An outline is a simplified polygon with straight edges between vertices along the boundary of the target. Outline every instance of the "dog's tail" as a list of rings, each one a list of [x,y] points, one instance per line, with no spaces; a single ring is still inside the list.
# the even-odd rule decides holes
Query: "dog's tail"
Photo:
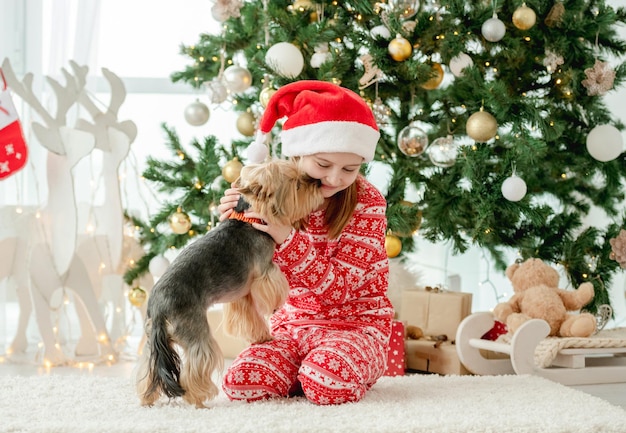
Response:
[[[163,315],[157,315],[146,322],[147,345],[145,349],[147,358],[145,362],[147,362],[147,385],[142,398],[146,404],[151,404],[158,399],[159,395],[163,394],[170,398],[173,398],[184,395],[185,391],[180,384],[180,378],[181,360],[174,346],[174,342],[168,330],[167,318]]]

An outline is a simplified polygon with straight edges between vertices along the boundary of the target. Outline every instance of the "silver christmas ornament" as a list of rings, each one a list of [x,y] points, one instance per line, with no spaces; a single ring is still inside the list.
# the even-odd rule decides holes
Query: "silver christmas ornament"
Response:
[[[203,103],[197,100],[189,104],[185,109],[184,116],[186,121],[193,126],[200,126],[205,124],[209,120],[210,114],[209,108]]]
[[[224,79],[228,88],[229,88],[232,93],[240,93],[246,90],[251,86],[252,82],[252,76],[249,70],[243,67],[236,65],[232,65],[224,70]]]
[[[487,40],[491,42],[497,42],[501,40],[504,36],[506,32],[506,28],[504,23],[498,18],[495,12],[492,17],[483,23],[481,30],[483,37]]]

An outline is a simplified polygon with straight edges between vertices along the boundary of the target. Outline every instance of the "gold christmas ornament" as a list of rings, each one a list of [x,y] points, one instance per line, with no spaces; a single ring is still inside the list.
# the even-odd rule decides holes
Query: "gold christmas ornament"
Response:
[[[535,25],[536,21],[536,15],[533,9],[529,8],[524,2],[519,8],[515,10],[512,17],[512,21],[515,27],[521,30],[527,30],[531,28]]]
[[[265,87],[260,93],[259,100],[264,109],[265,108],[266,108],[269,101],[272,96],[276,91],[276,90],[270,87]]]
[[[498,125],[494,116],[487,112],[481,107],[480,111],[473,114],[468,118],[466,125],[466,132],[468,136],[477,142],[485,142],[495,137]]]
[[[386,252],[388,258],[392,258],[397,257],[400,253],[402,249],[402,244],[400,238],[392,234],[387,234],[385,240],[385,244],[384,244]]]
[[[409,41],[401,36],[400,34],[397,34],[395,38],[391,40],[388,46],[388,51],[391,56],[394,60],[399,62],[405,60],[410,57],[412,51],[412,47]]]
[[[135,286],[130,289],[128,295],[128,299],[131,304],[132,305],[140,309],[144,304],[147,298],[147,294],[146,290],[139,286]]]
[[[421,85],[421,87],[427,90],[432,90],[437,88],[442,82],[444,78],[444,71],[440,63],[435,62],[431,64],[432,71],[432,75],[430,79]]]
[[[227,182],[232,183],[239,178],[241,170],[243,166],[236,156],[230,161],[226,163],[222,170],[222,175]]]
[[[251,112],[246,111],[246,112],[241,113],[237,119],[236,124],[237,129],[242,135],[250,137],[254,136],[255,130],[255,124],[256,120],[254,116]]]
[[[558,27],[561,25],[564,13],[565,13],[565,8],[561,1],[557,1],[552,7],[549,12],[544,21],[545,24],[549,27]]]
[[[169,221],[170,227],[175,234],[186,234],[192,226],[191,221],[188,215],[181,210],[180,206],[175,213],[171,215]]]

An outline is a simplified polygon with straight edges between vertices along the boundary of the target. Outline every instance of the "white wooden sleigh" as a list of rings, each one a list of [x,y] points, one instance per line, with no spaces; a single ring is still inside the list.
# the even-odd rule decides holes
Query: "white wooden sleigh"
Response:
[[[586,339],[547,337],[550,329],[546,321],[534,319],[524,323],[512,337],[508,338],[509,342],[482,340],[481,337],[494,326],[494,316],[489,312],[481,312],[469,315],[459,325],[456,336],[456,346],[459,359],[470,372],[480,375],[529,374],[540,376],[567,385],[597,384],[626,382],[626,329],[606,330]]]

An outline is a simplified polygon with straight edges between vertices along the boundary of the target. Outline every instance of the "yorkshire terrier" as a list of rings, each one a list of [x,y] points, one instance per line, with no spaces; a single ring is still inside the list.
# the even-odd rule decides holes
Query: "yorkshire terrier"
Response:
[[[223,329],[230,335],[244,338],[251,343],[263,342],[271,339],[266,318],[284,303],[288,292],[288,282],[276,264],[272,261],[276,243],[268,234],[253,228],[244,211],[250,207],[263,216],[268,224],[290,225],[298,229],[306,227],[308,215],[324,203],[319,180],[311,178],[298,169],[296,161],[274,160],[266,163],[244,166],[237,182],[241,198],[231,217],[182,250],[153,288],[149,296],[145,326],[146,342],[137,370],[137,391],[143,405],[152,405],[163,395],[172,398],[182,396],[185,401],[198,407],[204,407],[204,402],[217,396],[218,388],[212,380],[212,373],[223,370],[223,355],[212,335],[208,322],[207,311],[213,304],[224,303]]]

